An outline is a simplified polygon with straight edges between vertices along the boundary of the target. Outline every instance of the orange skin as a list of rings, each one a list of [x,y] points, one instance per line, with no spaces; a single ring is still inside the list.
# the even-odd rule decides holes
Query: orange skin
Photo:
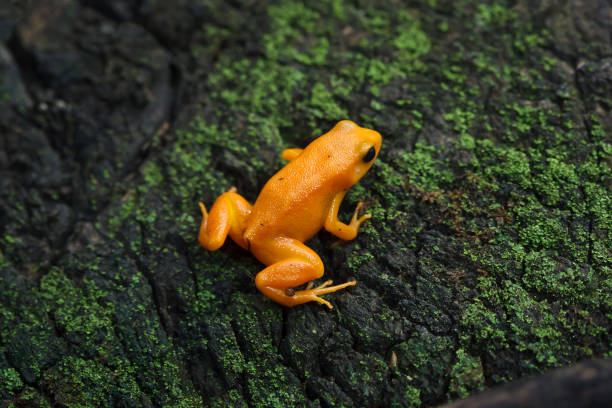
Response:
[[[355,285],[356,280],[330,287],[332,281],[328,281],[313,289],[311,281],[323,276],[324,268],[320,257],[303,243],[312,237],[323,227],[332,234],[345,241],[355,239],[361,223],[370,218],[368,213],[358,218],[358,212],[363,203],[358,203],[350,222],[346,224],[338,220],[337,216],[340,205],[348,189],[356,183],[369,169],[380,151],[382,136],[376,131],[360,127],[347,119],[338,123],[327,133],[314,140],[304,149],[285,149],[281,157],[289,162],[264,185],[253,207],[232,189],[218,197],[208,214],[203,204],[199,203],[203,216],[198,239],[203,248],[213,251],[222,246],[228,234],[234,242],[250,252],[267,267],[258,273],[255,279],[256,286],[265,295],[279,304],[290,307],[312,301],[320,302],[332,309],[332,304],[318,296]],[[301,291],[292,289],[307,282],[308,286]]]

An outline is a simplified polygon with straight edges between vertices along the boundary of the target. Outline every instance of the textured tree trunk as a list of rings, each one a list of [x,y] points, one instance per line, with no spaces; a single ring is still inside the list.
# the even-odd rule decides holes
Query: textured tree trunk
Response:
[[[487,406],[517,402],[537,406],[586,406],[610,400],[610,364],[601,360],[538,377],[540,373],[586,360],[612,357],[612,184],[610,135],[612,131],[612,3],[608,0],[493,0],[333,1],[127,1],[57,0],[3,2],[0,11],[0,406],[386,407],[435,406],[493,388],[459,406]],[[263,266],[232,242],[212,253],[198,246],[199,200],[207,204],[232,186],[252,203],[263,185],[283,164],[282,149],[303,146],[344,118],[382,133],[383,149],[371,170],[348,194],[339,216],[346,223],[358,200],[371,215],[354,241],[330,249],[335,237],[323,232],[307,243],[324,261],[326,278],[340,283],[355,279],[358,285],[326,296],[334,311],[313,303],[289,309],[273,303],[256,290],[253,279]],[[497,389],[496,385],[531,376],[529,380]]]

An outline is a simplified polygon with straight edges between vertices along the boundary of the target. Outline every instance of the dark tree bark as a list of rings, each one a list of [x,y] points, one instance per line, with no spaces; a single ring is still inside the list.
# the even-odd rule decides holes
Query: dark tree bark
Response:
[[[3,2],[0,11],[0,406],[104,406],[397,407],[441,405],[514,380],[532,376],[534,381],[511,386],[527,401],[535,401],[528,384],[563,384],[563,395],[587,396],[587,388],[609,378],[609,363],[596,361],[580,367],[601,367],[590,380],[575,369],[536,375],[580,361],[612,357],[612,199],[611,195],[612,63],[611,1],[521,0],[415,0],[407,2],[347,1],[135,1],[52,0]],[[327,296],[334,311],[313,303],[287,310],[256,291],[253,279],[263,266],[232,242],[212,253],[198,246],[199,200],[208,204],[233,185],[252,203],[265,182],[284,164],[279,155],[285,147],[303,147],[343,118],[380,131],[384,139],[381,153],[369,173],[348,194],[339,216],[346,221],[359,200],[372,215],[355,241],[330,249],[335,238],[323,232],[308,243],[323,259],[326,279],[358,281],[356,286]],[[493,389],[476,400],[502,398],[506,391]],[[611,392],[598,387],[599,399]]]

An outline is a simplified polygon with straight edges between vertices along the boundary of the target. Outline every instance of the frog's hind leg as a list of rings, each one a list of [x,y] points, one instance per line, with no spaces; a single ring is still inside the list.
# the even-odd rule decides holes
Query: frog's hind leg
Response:
[[[349,286],[356,285],[355,280],[340,285],[329,286],[333,281],[328,281],[314,289],[310,283],[306,289],[297,291],[292,288],[321,277],[324,271],[323,263],[317,254],[301,242],[290,238],[277,238],[251,248],[252,252],[264,263],[270,265],[257,274],[255,281],[256,286],[262,293],[278,303],[290,307],[308,302],[315,301],[325,305],[332,309],[333,307],[328,301],[318,296],[327,293],[331,293]]]
[[[216,250],[222,246],[225,241],[228,234],[239,245],[245,249],[248,249],[248,244],[244,239],[242,234],[245,229],[252,207],[243,197],[236,193],[234,187],[227,192],[219,196],[208,213],[203,203],[199,203],[200,208],[203,216],[198,237],[198,240],[203,247],[212,251]]]

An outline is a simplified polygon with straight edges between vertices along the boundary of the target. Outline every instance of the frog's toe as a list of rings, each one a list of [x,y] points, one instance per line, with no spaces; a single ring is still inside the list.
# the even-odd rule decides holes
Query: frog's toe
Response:
[[[328,307],[330,310],[333,309],[333,305],[328,301],[324,299],[317,296],[312,296],[312,300],[322,304]]]
[[[328,280],[319,286],[318,287],[312,288],[311,282],[304,290],[296,291],[294,293],[295,300],[301,303],[305,303],[304,300],[309,301],[315,301],[325,305],[332,310],[333,306],[328,301],[318,296],[321,295],[334,292],[347,287],[356,285],[356,281],[351,281],[338,285],[330,286],[333,282],[332,280]]]
[[[198,204],[201,210],[202,215],[205,219],[207,217],[208,213],[205,206],[202,202],[199,202]]]
[[[333,280],[328,280],[324,282],[324,283],[314,289],[321,289],[327,287],[333,283]]]

